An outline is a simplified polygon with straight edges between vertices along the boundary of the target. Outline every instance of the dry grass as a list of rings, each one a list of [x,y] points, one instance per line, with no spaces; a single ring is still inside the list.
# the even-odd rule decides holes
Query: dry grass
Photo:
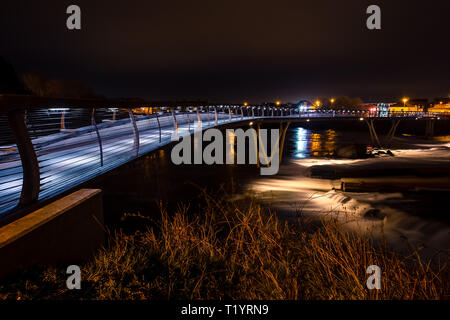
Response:
[[[328,221],[318,228],[309,228],[307,223],[296,225],[281,221],[271,212],[264,208],[253,198],[237,201],[229,201],[227,197],[205,195],[201,212],[195,216],[190,213],[189,207],[183,206],[171,216],[162,208],[162,218],[158,226],[150,227],[145,231],[129,235],[119,232],[110,237],[109,245],[98,253],[93,260],[82,266],[83,276],[82,291],[70,291],[65,288],[65,269],[50,268],[41,273],[34,271],[28,276],[22,276],[20,282],[16,277],[0,287],[0,294],[7,298],[39,299],[61,299],[65,298],[88,299],[349,299],[447,299],[449,295],[449,276],[446,263],[438,266],[422,262],[419,256],[402,257],[380,245],[374,245],[371,239],[342,231],[337,221]],[[368,290],[366,286],[366,268],[374,263],[382,269],[382,290]],[[142,224],[148,219],[142,217]]]

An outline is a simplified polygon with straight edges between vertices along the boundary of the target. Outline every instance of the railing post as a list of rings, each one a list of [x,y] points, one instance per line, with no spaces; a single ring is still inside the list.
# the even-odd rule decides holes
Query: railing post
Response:
[[[230,106],[228,106],[229,112],[229,122],[233,121],[232,120],[232,115]]]
[[[197,117],[198,125],[197,127],[199,128],[197,128],[199,131],[202,126],[201,116],[199,111],[199,107],[197,107]]]
[[[155,112],[158,125],[159,133],[159,143],[163,142],[162,141],[161,128],[159,117],[158,114],[158,112]]]
[[[23,110],[15,110],[8,112],[8,122],[20,155],[23,174],[23,178],[21,196],[19,201],[20,205],[26,205],[38,200],[40,188],[40,178],[39,165],[35,151],[25,123],[25,115]]]
[[[208,106],[207,109],[207,114],[208,122],[208,126],[210,126],[210,106]]]
[[[189,112],[185,115],[187,115],[188,125],[188,132],[192,131],[191,130],[191,124],[190,126],[191,122],[190,124]]]
[[[135,118],[133,112],[131,108],[128,108],[128,110],[129,116],[133,126],[134,135],[135,137],[134,142],[136,153],[136,157],[138,156],[139,152],[139,144],[140,146],[139,138],[139,134]]]
[[[254,118],[254,107],[251,107],[252,113],[252,118]]]
[[[174,112],[172,108],[171,110],[172,116],[173,116],[174,126],[174,136],[176,136],[177,138],[178,134],[178,126],[176,117]]]
[[[241,120],[243,120],[244,116],[243,109],[242,105],[240,108],[241,110]]]
[[[218,115],[217,108],[218,107],[214,106],[215,116],[215,126],[219,125],[218,124]]]
[[[63,110],[61,114],[60,129],[62,129],[60,130],[65,129],[65,110]]]
[[[91,121],[91,122],[95,129],[99,145],[100,157],[100,163],[103,168],[104,162],[103,153],[102,142],[96,122],[95,117],[95,108],[92,108]]]

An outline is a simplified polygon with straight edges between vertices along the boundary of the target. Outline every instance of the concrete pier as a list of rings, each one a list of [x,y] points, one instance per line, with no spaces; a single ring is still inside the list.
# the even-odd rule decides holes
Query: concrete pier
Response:
[[[11,223],[0,228],[0,277],[13,273],[19,272],[33,265],[76,264],[90,257],[104,244],[105,236],[103,221],[102,195],[100,189],[82,189],[55,201]]]

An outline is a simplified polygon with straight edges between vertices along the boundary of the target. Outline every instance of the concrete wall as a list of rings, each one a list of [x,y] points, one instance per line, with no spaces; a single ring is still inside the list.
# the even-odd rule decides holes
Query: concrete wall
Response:
[[[90,257],[104,244],[105,236],[103,221],[102,195],[99,189],[82,189],[53,202],[11,223],[0,228],[0,277],[12,273],[20,272],[26,268],[35,265],[67,264],[67,266],[78,263]]]

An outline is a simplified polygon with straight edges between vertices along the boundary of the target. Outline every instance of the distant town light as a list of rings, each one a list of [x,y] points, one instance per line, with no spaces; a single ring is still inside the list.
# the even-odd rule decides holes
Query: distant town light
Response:
[[[281,105],[281,102],[280,101],[276,101],[276,105],[279,106]]]
[[[332,97],[330,100],[331,103],[334,103],[335,101],[334,97],[333,99]]]
[[[248,106],[248,103],[246,102],[244,102],[244,106]]]

